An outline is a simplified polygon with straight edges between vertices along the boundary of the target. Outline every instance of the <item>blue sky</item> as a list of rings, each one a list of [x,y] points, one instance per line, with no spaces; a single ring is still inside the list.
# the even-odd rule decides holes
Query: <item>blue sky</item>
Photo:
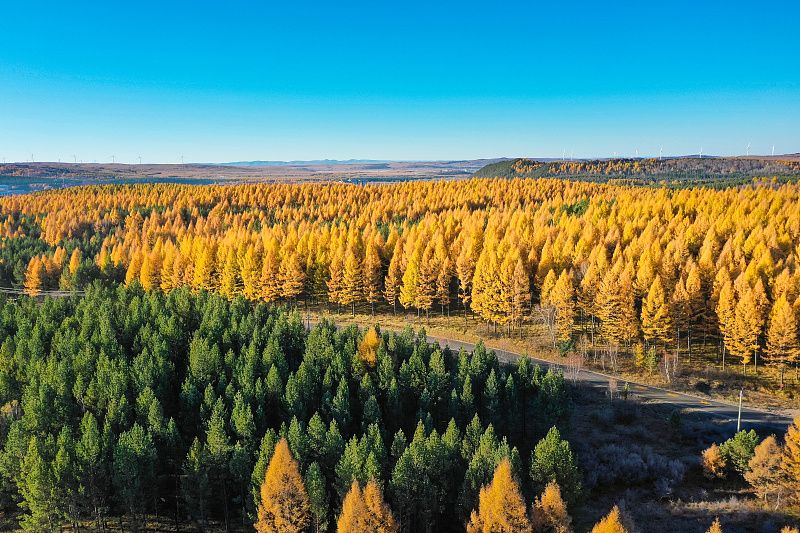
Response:
[[[456,2],[81,2],[7,2],[3,7],[0,34],[0,158],[8,160],[68,160],[137,162],[208,161],[315,159],[319,158],[448,159],[506,156],[574,157],[640,155],[698,153],[741,154],[750,142],[752,154],[800,152],[800,3],[795,0],[758,4],[735,1],[671,2],[469,2]]]

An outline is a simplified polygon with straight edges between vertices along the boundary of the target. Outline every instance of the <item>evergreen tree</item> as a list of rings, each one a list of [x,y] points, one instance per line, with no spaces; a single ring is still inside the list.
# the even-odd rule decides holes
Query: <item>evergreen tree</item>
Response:
[[[56,484],[51,468],[42,456],[39,443],[35,435],[30,440],[21,467],[19,489],[23,500],[21,505],[26,511],[19,523],[26,531],[55,531],[59,529],[58,509],[56,499],[59,488]]]
[[[151,436],[138,424],[134,424],[131,429],[121,434],[114,448],[113,457],[113,483],[116,495],[121,506],[131,513],[135,529],[138,528],[141,513],[147,508],[147,502],[156,495],[155,486],[155,477],[156,450]]]
[[[568,503],[574,503],[580,495],[581,489],[580,475],[574,455],[567,441],[561,439],[560,431],[554,426],[542,440],[537,443],[531,455],[530,475],[536,489],[543,490],[549,482],[556,482],[561,489]]]
[[[328,527],[328,514],[330,509],[326,487],[326,481],[319,464],[316,462],[312,462],[309,467],[304,478],[304,483],[307,490],[312,520],[312,525],[314,533],[321,533],[327,531]]]

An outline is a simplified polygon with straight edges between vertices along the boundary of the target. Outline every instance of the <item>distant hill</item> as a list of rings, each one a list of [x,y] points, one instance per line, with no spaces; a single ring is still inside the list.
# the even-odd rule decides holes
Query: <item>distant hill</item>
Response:
[[[744,182],[756,177],[775,177],[787,179],[800,179],[800,161],[789,155],[785,159],[760,157],[714,157],[685,156],[660,159],[648,158],[580,160],[570,161],[563,160],[551,161],[518,158],[489,163],[472,175],[476,177],[527,178],[562,177],[592,181],[620,181],[636,184],[663,183],[677,185],[697,184],[720,185],[730,185]]]
[[[298,160],[286,161],[266,160],[244,161],[220,163],[211,163],[211,165],[224,166],[244,167],[273,166],[298,166],[321,165],[340,165],[363,164],[383,164],[391,162],[390,160],[351,159],[346,160],[324,159],[318,160]]]

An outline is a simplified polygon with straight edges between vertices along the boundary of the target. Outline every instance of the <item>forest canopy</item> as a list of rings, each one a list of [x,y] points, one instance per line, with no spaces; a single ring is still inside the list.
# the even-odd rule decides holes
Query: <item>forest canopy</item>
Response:
[[[580,497],[580,477],[568,444],[552,429],[569,414],[570,393],[562,375],[543,371],[523,357],[515,367],[502,366],[494,354],[479,346],[472,353],[451,351],[426,342],[425,333],[365,331],[322,323],[308,330],[299,315],[269,306],[186,289],[145,292],[140,285],[105,287],[95,283],[81,296],[60,299],[4,301],[0,304],[0,463],[2,507],[22,506],[21,526],[32,531],[56,530],[61,522],[95,521],[98,525],[113,516],[126,516],[131,529],[141,525],[144,515],[158,513],[183,521],[247,524],[268,519],[269,478],[290,479],[272,471],[286,467],[307,499],[308,518],[322,530],[334,522],[355,481],[373,501],[382,490],[388,507],[406,531],[459,529],[476,505],[480,488],[489,483],[499,462],[506,459],[526,491],[541,491],[548,481],[560,481],[568,502]],[[562,451],[552,458],[534,446],[539,441]],[[366,340],[375,346],[374,359],[365,357],[359,347]],[[575,470],[552,471],[552,461],[571,464]],[[289,444],[276,461],[270,459],[281,442]]]

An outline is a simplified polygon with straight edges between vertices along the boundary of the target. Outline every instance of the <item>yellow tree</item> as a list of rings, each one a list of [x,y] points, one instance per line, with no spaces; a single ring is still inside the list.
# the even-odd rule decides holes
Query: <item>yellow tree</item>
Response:
[[[286,439],[281,439],[276,446],[268,467],[260,490],[261,502],[258,509],[258,518],[254,528],[260,533],[292,533],[306,531],[310,524],[310,502],[297,463],[291,454]]]
[[[338,304],[337,306],[342,303],[344,267],[345,256],[346,250],[343,244],[339,244],[334,250],[330,260],[329,269],[329,276],[326,282],[329,302]]]
[[[690,266],[685,280],[686,302],[687,321],[686,325],[687,341],[687,349],[689,357],[691,357],[691,344],[693,328],[703,316],[706,306],[703,297],[703,290],[702,279],[700,275],[700,270],[696,263],[692,262]]]
[[[372,313],[374,316],[375,308],[375,304],[380,301],[381,293],[381,288],[380,284],[382,271],[382,264],[378,248],[375,242],[375,239],[371,239],[366,247],[363,268],[363,287],[365,300],[370,304]]]
[[[252,301],[259,299],[261,292],[261,287],[260,283],[262,270],[263,246],[259,238],[256,244],[248,246],[242,259],[241,272],[243,294],[248,299]]]
[[[459,284],[459,293],[464,309],[464,316],[466,321],[467,311],[467,307],[470,303],[472,298],[473,280],[477,263],[479,258],[482,246],[482,220],[480,226],[474,224],[462,243],[461,249],[456,261],[456,273]]]
[[[419,275],[421,255],[421,251],[415,247],[412,254],[409,258],[404,272],[402,278],[402,283],[399,294],[399,302],[404,308],[408,309],[414,306],[417,300],[417,290]]]
[[[730,349],[733,343],[734,332],[735,328],[735,311],[736,305],[735,294],[733,286],[728,278],[720,290],[716,308],[716,312],[719,326],[723,339],[723,351],[722,358],[723,370],[725,366],[725,351]]]
[[[352,309],[352,315],[355,316],[355,307],[357,302],[361,300],[363,294],[361,264],[360,251],[356,246],[350,246],[347,251],[344,263],[340,301],[343,305],[350,305]]]
[[[414,305],[419,310],[424,310],[427,317],[433,305],[436,293],[436,280],[438,273],[438,266],[435,261],[435,247],[431,241],[426,246],[420,261]]]
[[[601,332],[604,337],[611,342],[618,345],[629,342],[638,335],[639,326],[636,317],[632,279],[629,268],[625,268],[621,273],[617,274],[620,266],[616,266],[605,275],[597,293],[597,316],[601,322]]]
[[[618,506],[615,505],[607,516],[595,525],[591,531],[591,533],[631,533],[623,524],[621,514]]]
[[[559,276],[549,294],[549,300],[554,307],[556,312],[555,316],[557,335],[557,340],[562,343],[570,342],[574,330],[576,309],[575,298],[575,291],[571,273],[564,269]]]
[[[399,527],[389,507],[384,500],[381,490],[374,480],[370,480],[362,491],[357,481],[354,480],[349,491],[345,497],[342,506],[342,510],[337,521],[337,533],[360,533],[364,532],[377,533],[399,533]]]
[[[377,360],[377,351],[380,344],[380,338],[375,328],[371,327],[367,331],[358,347],[358,355],[362,362],[369,368],[374,368]]]
[[[555,481],[551,481],[545,488],[540,498],[535,499],[532,511],[532,524],[534,533],[572,533],[572,522],[567,510],[566,505],[561,496],[561,492],[558,485]]]
[[[131,256],[125,276],[125,284],[128,285],[139,279],[139,276],[142,264],[142,258],[141,251],[135,250]]]
[[[717,516],[707,531],[707,533],[723,533],[723,530],[719,519]]]
[[[648,343],[655,344],[657,343],[666,344],[671,336],[672,328],[672,323],[669,306],[661,280],[660,275],[656,274],[645,299],[642,304],[641,321],[641,325],[644,338]]]
[[[783,293],[774,304],[770,316],[767,332],[766,349],[765,355],[769,363],[778,366],[780,370],[780,387],[784,387],[784,373],[787,366],[797,362],[800,352],[800,344],[798,338],[797,321],[794,309]]]
[[[510,308],[512,325],[519,327],[530,307],[531,302],[530,279],[529,274],[522,257],[520,255],[515,264],[510,286],[511,297]]]
[[[219,289],[221,294],[229,298],[233,298],[242,292],[242,284],[238,258],[234,246],[229,246],[226,253],[220,277],[220,284]]]
[[[25,293],[33,297],[39,295],[44,287],[44,279],[46,276],[46,269],[39,255],[37,255],[32,257],[27,267],[24,285]]]
[[[142,263],[139,275],[140,282],[145,290],[152,290],[160,286],[161,261],[162,261],[160,253],[156,250],[146,251],[142,251]]]
[[[71,254],[68,269],[69,267],[69,273],[74,276],[81,263],[81,251],[79,248],[75,248]]]
[[[704,474],[708,479],[724,478],[727,464],[725,459],[722,454],[719,446],[715,442],[711,446],[702,452],[701,461]]]
[[[400,296],[400,290],[403,276],[402,267],[403,244],[404,240],[402,236],[397,240],[389,265],[387,274],[384,285],[384,296],[386,300],[393,308],[393,312],[396,312],[397,301]]]
[[[796,503],[800,503],[800,417],[797,417],[789,428],[784,438],[784,443],[780,466],[783,476],[785,486],[788,496]]]
[[[452,275],[451,268],[451,262],[449,256],[443,251],[440,253],[437,247],[437,254],[439,267],[436,279],[436,286],[435,297],[441,308],[442,315],[444,315],[444,310],[447,306],[449,316],[450,293],[450,283]]]
[[[746,286],[739,296],[734,313],[734,319],[730,350],[733,355],[740,358],[743,366],[743,370],[746,370],[746,365],[750,363],[755,352],[759,347],[758,343],[762,322],[754,293]]]
[[[284,259],[281,263],[279,270],[279,275],[281,287],[281,296],[285,299],[290,301],[296,298],[302,293],[305,281],[305,274],[298,253],[294,251],[287,251]]]
[[[529,533],[533,530],[526,511],[526,505],[519,488],[511,473],[511,466],[508,459],[504,458],[498,465],[490,484],[481,488],[479,495],[478,509],[472,511],[467,528],[467,533]]]
[[[261,291],[261,298],[266,302],[272,302],[278,300],[281,295],[280,266],[280,261],[278,245],[273,238],[265,248],[262,264],[260,283]]]
[[[766,438],[755,448],[753,456],[748,464],[749,470],[744,473],[744,478],[755,490],[757,494],[767,502],[770,495],[778,493],[782,488],[781,456],[782,450],[773,434]]]
[[[363,492],[363,496],[367,512],[367,527],[366,531],[373,531],[377,533],[398,533],[399,527],[388,505],[385,501],[379,485],[374,480],[370,480],[367,484]]]

